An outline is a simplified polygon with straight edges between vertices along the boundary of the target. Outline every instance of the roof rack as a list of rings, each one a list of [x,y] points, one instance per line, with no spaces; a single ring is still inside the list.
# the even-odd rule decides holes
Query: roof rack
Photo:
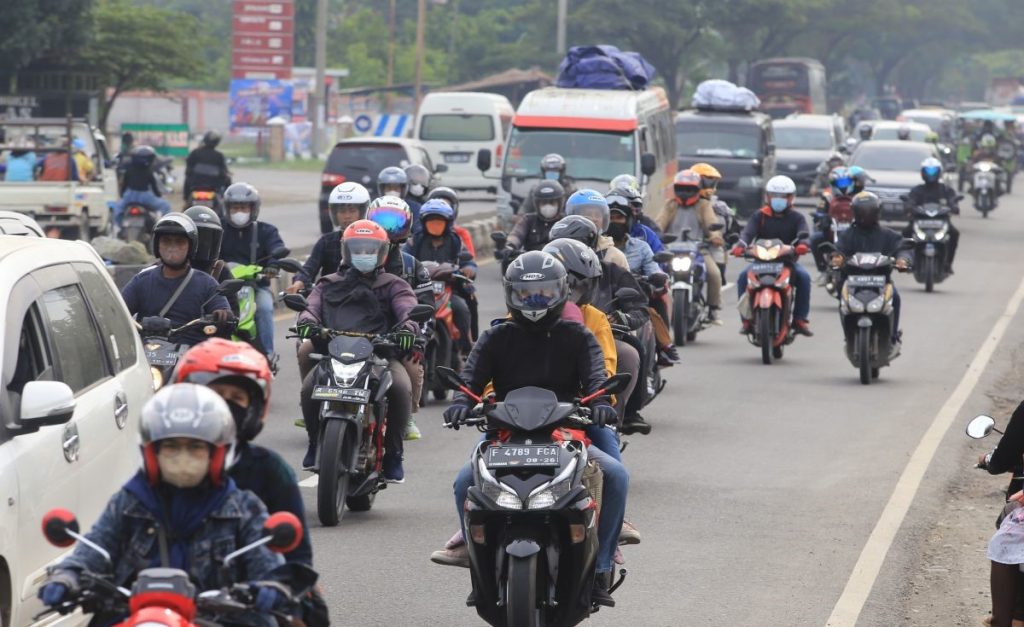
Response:
[[[727,106],[698,105],[691,108],[693,109],[702,112],[740,113],[751,113],[758,110],[757,108],[748,106]]]

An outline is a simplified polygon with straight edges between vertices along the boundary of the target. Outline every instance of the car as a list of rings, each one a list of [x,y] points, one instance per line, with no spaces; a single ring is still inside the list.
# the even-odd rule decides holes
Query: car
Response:
[[[920,170],[922,162],[929,157],[940,158],[938,148],[932,143],[895,140],[872,140],[861,143],[850,157],[849,164],[859,166],[865,169],[872,179],[866,186],[866,191],[871,191],[879,196],[882,206],[882,218],[888,220],[897,220],[906,218],[909,214],[901,197],[909,192],[911,188],[922,182]],[[944,174],[945,183],[949,183],[948,174]]]
[[[99,255],[85,242],[0,234],[0,351],[0,380],[0,493],[6,505],[0,514],[0,617],[4,626],[21,627],[34,624],[55,624],[53,615],[37,622],[33,617],[45,609],[35,595],[48,567],[65,553],[47,543],[39,529],[44,513],[58,506],[75,512],[85,525],[97,520],[110,497],[139,469],[138,426],[141,409],[153,393],[154,383],[144,350],[129,313]],[[80,614],[57,620],[83,622]]]
[[[347,181],[357,182],[366,187],[372,197],[376,197],[376,183],[379,172],[386,167],[393,166],[404,167],[414,164],[424,165],[429,171],[436,173],[447,172],[447,166],[443,164],[434,165],[425,147],[419,141],[398,137],[355,137],[336,142],[326,161],[321,177],[318,212],[321,233],[327,233],[334,229],[327,208],[327,201],[331,191],[338,185]]]
[[[953,111],[946,109],[932,108],[906,109],[899,114],[899,120],[921,123],[927,125],[933,132],[937,133],[941,142],[952,143],[956,115]]]
[[[12,211],[0,211],[0,235],[17,235],[39,237],[45,237],[45,234],[37,222],[28,215]]]
[[[879,140],[898,140],[900,129],[907,128],[910,132],[910,141],[921,142],[927,141],[931,138],[937,138],[937,134],[933,132],[929,126],[922,123],[910,121],[879,121],[873,124],[872,141]]]
[[[791,178],[796,184],[798,196],[808,196],[817,177],[819,166],[834,154],[842,152],[845,148],[841,131],[842,125],[835,116],[798,114],[779,120],[773,120],[773,130],[776,148],[776,168],[778,172]]]

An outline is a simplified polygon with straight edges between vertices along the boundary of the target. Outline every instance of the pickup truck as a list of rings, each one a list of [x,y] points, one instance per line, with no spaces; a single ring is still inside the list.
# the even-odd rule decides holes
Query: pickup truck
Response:
[[[0,201],[0,210],[8,210],[28,214],[47,232],[57,228],[62,238],[87,240],[98,235],[109,234],[112,230],[112,204],[119,199],[117,179],[103,136],[84,119],[62,118],[27,118],[0,121]],[[92,171],[78,180],[44,180],[40,165],[46,157],[58,151],[69,151],[76,139],[85,145],[82,150],[92,164]],[[9,181],[6,172],[7,160],[13,155],[26,150],[34,154],[39,163],[30,180]]]

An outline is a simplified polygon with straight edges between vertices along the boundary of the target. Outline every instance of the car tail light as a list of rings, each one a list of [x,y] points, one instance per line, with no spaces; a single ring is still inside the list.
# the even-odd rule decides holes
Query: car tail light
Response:
[[[498,144],[495,150],[495,164],[500,163],[502,156],[503,148],[503,144]]]
[[[321,178],[322,184],[326,185],[335,186],[345,182],[346,179],[345,176],[338,174],[323,173]]]
[[[68,206],[50,206],[48,205],[44,207],[45,211],[49,212],[64,213],[68,212]]]
[[[210,200],[214,198],[214,192],[210,191],[193,191],[192,196],[193,200]]]

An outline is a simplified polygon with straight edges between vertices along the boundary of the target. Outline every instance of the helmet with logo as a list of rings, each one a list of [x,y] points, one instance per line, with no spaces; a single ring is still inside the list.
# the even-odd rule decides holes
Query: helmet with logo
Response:
[[[143,469],[149,482],[155,486],[159,481],[161,473],[158,460],[159,442],[174,438],[186,438],[202,441],[210,446],[209,480],[216,486],[222,485],[226,478],[226,471],[233,462],[236,430],[234,421],[227,403],[216,393],[207,387],[189,383],[180,383],[163,387],[142,407],[139,427],[143,461]]]
[[[567,273],[568,286],[571,300],[579,305],[592,303],[602,272],[601,264],[596,252],[584,244],[574,239],[562,238],[553,240],[543,247],[542,251],[550,254],[561,262]]]
[[[404,168],[409,184],[408,193],[417,199],[422,199],[429,189],[430,182],[432,177],[430,171],[424,166],[420,164],[411,164]]]
[[[201,265],[211,264],[219,258],[223,234],[223,230],[220,219],[215,211],[203,205],[196,205],[183,212],[185,216],[189,217],[195,225],[198,231],[197,245],[193,260]]]
[[[549,234],[551,240],[566,238],[578,241],[592,249],[596,249],[600,233],[597,227],[591,219],[580,215],[570,215],[562,218],[551,227]]]
[[[384,190],[385,186],[400,186],[400,191],[398,197],[403,198],[407,195],[409,188],[409,179],[405,171],[401,167],[393,166],[389,166],[380,171],[377,178],[377,187],[378,195],[382,196],[385,195]]]
[[[389,196],[382,196],[371,202],[370,207],[366,214],[366,218],[380,225],[387,233],[390,242],[402,242],[409,237],[412,227],[412,214],[407,203],[401,199]]]
[[[924,160],[921,164],[921,175],[923,180],[927,183],[933,183],[938,181],[942,174],[943,169],[940,161],[932,156]]]
[[[269,406],[272,375],[266,356],[247,343],[235,342],[221,338],[212,338],[195,345],[183,354],[176,365],[173,381],[177,383],[193,383],[206,386],[217,383],[229,384],[245,389],[249,398],[249,405],[243,412],[232,411],[239,440],[252,441],[263,428]]]
[[[832,169],[829,175],[829,184],[832,189],[834,195],[841,196],[849,196],[853,194],[855,182],[854,178],[850,176],[847,168],[841,166]]]
[[[225,213],[227,214],[232,225],[238,228],[244,228],[258,220],[261,203],[260,195],[255,187],[247,183],[242,182],[238,182],[229,186],[224,193],[224,199]],[[249,207],[248,220],[243,223],[236,223],[231,219],[232,207]]]
[[[362,219],[354,222],[345,229],[342,236],[342,265],[354,268],[365,275],[377,270],[384,264],[390,248],[390,240],[384,227],[370,220]]]
[[[542,180],[531,191],[532,200],[538,216],[542,221],[549,222],[555,221],[561,217],[565,193],[563,186],[556,180]]]
[[[881,204],[878,196],[871,192],[864,191],[855,195],[850,205],[854,216],[854,223],[860,226],[871,228],[878,225],[881,211]]]
[[[572,194],[566,202],[565,211],[566,216],[579,215],[590,219],[602,233],[606,230],[610,221],[610,211],[606,198],[594,189],[581,189]]]
[[[700,200],[703,185],[701,175],[691,169],[686,169],[677,173],[673,181],[673,188],[675,197],[683,206],[693,206]]]
[[[353,182],[345,182],[336,186],[331,192],[328,198],[328,210],[334,229],[339,227],[338,211],[352,207],[358,209],[358,219],[365,218],[370,201],[369,193],[363,185]]]
[[[421,206],[419,213],[419,220],[428,234],[435,237],[439,237],[450,231],[451,225],[453,224],[455,213],[453,208],[445,201],[439,198],[429,200]],[[444,220],[443,227],[440,224],[439,220]]]
[[[705,163],[696,163],[689,169],[699,175],[701,179],[701,197],[705,198],[710,200],[715,194],[717,190],[717,185],[722,177],[720,172],[716,168],[709,164]]]
[[[509,264],[504,276],[503,283],[506,304],[514,320],[532,328],[548,328],[556,323],[560,316],[569,295],[568,283],[566,270],[562,263],[550,254],[542,251],[529,251],[519,256]]]
[[[184,237],[188,240],[188,249],[187,258],[190,260],[194,258],[198,245],[198,230],[191,218],[181,213],[170,213],[160,218],[153,227],[152,240],[152,252],[156,258],[160,259],[159,244],[161,237],[168,235],[176,235]]]

